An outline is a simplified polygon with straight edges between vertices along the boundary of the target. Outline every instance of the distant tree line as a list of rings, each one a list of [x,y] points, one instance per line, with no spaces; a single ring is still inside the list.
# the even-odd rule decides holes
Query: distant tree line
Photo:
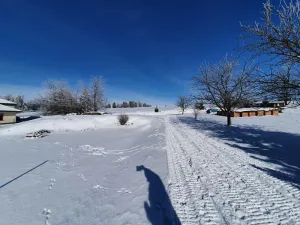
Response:
[[[86,112],[102,110],[105,109],[106,104],[106,100],[104,96],[103,80],[99,75],[91,77],[89,85],[85,86],[84,84],[74,92],[70,87],[67,82],[58,80],[49,80],[45,83],[44,87],[44,91],[42,95],[35,99],[25,102],[24,100],[24,96],[19,95],[15,96],[9,95],[3,96],[2,98],[16,103],[16,108],[26,111],[35,111],[40,110],[49,115],[62,115],[66,114],[71,113],[81,114]]]
[[[144,107],[151,107],[151,105],[144,103],[143,103],[139,101],[138,102],[134,101],[130,101],[128,102],[124,101],[123,103],[119,103],[113,102],[111,105],[110,103],[106,105],[106,108],[127,108]]]
[[[102,78],[99,76],[92,76],[88,85],[81,83],[75,91],[70,87],[66,81],[56,80],[49,80],[45,82],[44,87],[43,94],[37,98],[27,101],[26,102],[23,95],[7,95],[0,97],[9,101],[16,102],[16,108],[20,109],[24,111],[41,111],[47,115],[62,115],[71,113],[82,114],[86,112],[95,112],[99,110],[104,110],[107,108],[123,108],[146,107],[151,107],[151,105],[138,101],[126,101],[119,103],[114,102],[111,104],[107,104],[107,101],[104,95],[104,86]]]

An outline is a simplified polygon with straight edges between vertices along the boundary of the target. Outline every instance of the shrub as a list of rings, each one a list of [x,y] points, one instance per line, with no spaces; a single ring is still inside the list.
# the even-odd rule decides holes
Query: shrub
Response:
[[[194,108],[200,110],[204,110],[205,108],[203,103],[201,102],[196,102],[194,106]]]
[[[118,116],[118,120],[120,124],[120,125],[124,125],[128,122],[129,118],[129,116],[125,114],[121,114]]]
[[[156,107],[154,110],[154,112],[159,112],[159,109]]]

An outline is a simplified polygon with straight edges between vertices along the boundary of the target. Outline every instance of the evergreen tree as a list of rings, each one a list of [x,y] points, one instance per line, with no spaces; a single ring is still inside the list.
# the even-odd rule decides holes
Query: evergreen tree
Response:
[[[135,104],[134,105],[134,101],[129,101],[129,107],[132,108],[133,108]]]

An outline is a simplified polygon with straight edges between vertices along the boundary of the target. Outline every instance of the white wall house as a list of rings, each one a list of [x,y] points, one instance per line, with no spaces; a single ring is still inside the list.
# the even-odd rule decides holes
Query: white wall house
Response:
[[[8,101],[4,99],[0,99],[0,124],[4,124],[15,123],[16,121],[16,113],[21,112],[21,110],[15,108],[16,104],[16,103],[9,101]]]

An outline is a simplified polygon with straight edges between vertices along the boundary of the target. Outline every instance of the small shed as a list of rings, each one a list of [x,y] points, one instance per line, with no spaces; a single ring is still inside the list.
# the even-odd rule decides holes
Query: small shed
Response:
[[[264,112],[266,111],[258,109],[256,113],[257,116],[264,116]]]
[[[270,110],[266,110],[268,111],[265,111],[264,115],[267,116],[272,115],[272,111]]]
[[[275,108],[239,108],[241,109],[236,109],[233,111],[231,111],[231,117],[247,117],[262,116],[266,116],[271,115],[278,116],[279,114],[279,110]],[[221,111],[219,111],[218,110],[217,115],[223,116],[227,116],[225,115],[227,114]]]
[[[249,111],[249,116],[251,117],[252,116],[256,116],[257,115],[257,111]]]
[[[233,111],[235,112],[231,112],[231,116],[234,117],[241,117],[242,116],[241,112],[239,112]]]
[[[21,112],[21,110],[8,106],[0,104],[0,124],[4,124],[15,123],[16,121],[16,113]]]
[[[279,115],[279,110],[272,110],[271,113],[272,111],[272,115],[277,116]]]
[[[249,117],[249,112],[247,111],[243,111],[242,113],[241,111],[241,116],[244,117]]]

